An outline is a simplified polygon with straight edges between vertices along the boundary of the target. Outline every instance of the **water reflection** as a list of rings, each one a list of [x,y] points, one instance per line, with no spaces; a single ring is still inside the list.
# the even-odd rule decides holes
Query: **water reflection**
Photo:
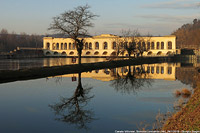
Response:
[[[42,132],[62,132],[66,131],[71,132],[84,132],[85,130],[84,129],[91,129],[87,132],[113,132],[116,130],[139,130],[137,126],[140,122],[146,121],[148,123],[154,123],[156,117],[158,120],[159,124],[164,115],[157,116],[158,110],[165,115],[167,113],[168,108],[173,108],[173,103],[178,99],[172,95],[174,91],[186,88],[190,89],[190,85],[184,85],[176,79],[178,79],[190,84],[191,81],[199,79],[200,76],[195,74],[195,70],[188,67],[183,68],[179,63],[175,64],[161,63],[163,64],[145,64],[141,66],[126,66],[112,69],[108,68],[100,70],[95,70],[77,74],[70,74],[62,76],[62,78],[57,77],[53,78],[42,79],[23,81],[12,82],[0,85],[0,104],[2,107],[0,111],[2,118],[0,121],[2,132],[16,132],[16,130],[23,132],[35,131]],[[71,77],[75,77],[76,75],[78,82],[71,82]],[[88,84],[91,86],[85,86],[80,83]],[[65,95],[59,99],[60,95],[64,94]],[[127,93],[130,95],[123,95],[122,93]],[[132,95],[133,93],[137,93],[137,95]],[[151,126],[146,129],[150,130]],[[190,70],[194,71],[192,74]],[[72,94],[70,93],[72,88]],[[100,118],[97,120],[94,118]],[[9,124],[14,122],[14,124]]]
[[[116,74],[114,75],[115,79],[111,82],[111,86],[113,86],[117,92],[126,93],[132,93],[130,92],[136,93],[141,87],[146,86],[151,86],[151,84],[153,81],[154,80],[150,79],[148,73],[145,71],[143,66],[142,65],[139,67],[133,66],[123,67],[121,68],[121,72],[118,71],[118,68]]]
[[[73,64],[72,59],[73,58],[34,58],[30,59],[1,59],[0,62],[0,70],[16,70],[29,68],[42,67],[60,66],[64,65],[77,64],[77,60]],[[106,58],[82,58],[82,63],[86,63],[101,62],[106,61]]]
[[[94,96],[89,94],[92,88],[93,87],[87,87],[83,88],[81,81],[81,73],[79,73],[78,76],[78,83],[77,88],[76,88],[72,97],[68,98],[63,97],[61,98],[59,103],[53,105],[49,105],[49,107],[53,109],[56,115],[60,117],[58,118],[56,118],[56,120],[72,124],[74,124],[80,129],[88,129],[88,128],[87,124],[94,120],[94,113],[92,110],[88,109],[86,109],[86,107],[88,103]]]

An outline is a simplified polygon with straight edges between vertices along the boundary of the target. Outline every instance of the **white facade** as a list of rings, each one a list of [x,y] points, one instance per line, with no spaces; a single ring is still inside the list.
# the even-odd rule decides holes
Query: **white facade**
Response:
[[[104,57],[111,56],[116,54],[116,44],[117,44],[119,40],[126,40],[127,43],[127,44],[131,43],[133,39],[130,36],[126,39],[123,37],[121,37],[109,34],[103,34],[99,36],[88,37],[90,38],[84,38],[84,48],[82,52],[82,56],[89,57]],[[139,37],[143,39],[142,43],[140,40],[141,45],[146,45],[144,46],[149,49],[145,53],[144,51],[143,56],[166,56],[176,54],[178,53],[176,49],[176,37],[174,36],[165,36],[161,37]],[[77,56],[77,51],[75,47],[73,39],[69,38],[62,38],[44,37],[43,40],[43,47],[44,55],[47,56],[68,56],[70,57]],[[122,55],[118,55],[121,56],[127,56],[127,52],[126,52]],[[138,46],[137,38],[139,38],[138,36],[135,40],[135,42]]]

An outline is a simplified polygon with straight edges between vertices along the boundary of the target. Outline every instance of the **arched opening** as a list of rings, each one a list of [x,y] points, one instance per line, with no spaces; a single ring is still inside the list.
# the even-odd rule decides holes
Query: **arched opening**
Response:
[[[48,51],[47,50],[46,55],[50,55],[52,54]]]
[[[66,52],[63,51],[61,54],[61,55],[66,56]]]
[[[73,43],[72,48],[74,51],[75,47],[75,43]]]
[[[111,56],[116,56],[117,54],[115,51],[111,53]]]
[[[151,73],[154,74],[154,67],[152,65],[151,69]]]
[[[168,49],[172,49],[172,42],[170,40],[168,43]]]
[[[161,42],[161,49],[164,49],[164,42]]]
[[[92,50],[92,43],[90,41],[89,45],[89,49]]]
[[[50,49],[50,44],[51,43],[47,42],[46,47],[46,49]]]
[[[59,50],[59,43],[56,44],[56,49]]]
[[[52,44],[52,49],[55,50],[56,48],[55,43]]]
[[[151,46],[149,41],[148,43],[147,41],[147,50],[149,50]]]
[[[151,51],[146,54],[148,55],[152,55],[152,52]]]
[[[108,43],[106,42],[104,42],[103,47],[103,49],[108,49]]]
[[[157,42],[157,44],[156,49],[160,49],[160,42]]]
[[[158,55],[162,55],[162,52],[160,51],[156,54]]]
[[[146,43],[144,42],[142,42],[142,47],[145,51],[146,49]]]
[[[113,44],[112,48],[115,49],[116,49],[116,42],[113,42]]]
[[[69,48],[71,51],[72,47],[72,44],[70,42],[69,44]]]
[[[58,52],[54,52],[54,55],[58,55]]]
[[[95,45],[95,49],[99,49],[99,42],[96,42]]]
[[[172,67],[169,67],[168,66],[167,71],[169,75],[172,74]]]
[[[97,51],[93,54],[95,55],[99,55],[99,52]]]
[[[74,55],[74,52],[72,51],[68,54],[70,55]]]
[[[164,67],[161,67],[161,74],[164,74]]]
[[[155,42],[151,42],[151,49],[154,49],[155,48],[154,43]]]
[[[65,49],[64,48],[64,45],[65,44],[61,43],[61,50]]]
[[[85,43],[85,48],[86,50],[89,49],[88,42]]]
[[[64,49],[67,50],[67,43],[64,43]]]
[[[88,51],[87,50],[86,55],[90,55],[90,53],[92,52]]]
[[[105,51],[104,50],[103,55],[107,55],[107,52]]]
[[[165,54],[167,55],[171,55],[172,53],[173,52],[169,51]]]
[[[159,74],[160,72],[159,66],[157,66],[156,69],[156,73]]]

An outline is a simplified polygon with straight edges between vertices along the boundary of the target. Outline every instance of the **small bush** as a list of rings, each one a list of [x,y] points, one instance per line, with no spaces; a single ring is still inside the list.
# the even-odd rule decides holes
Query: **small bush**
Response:
[[[184,88],[183,90],[182,88],[181,94],[184,96],[190,96],[191,95],[191,91],[187,90],[189,89]]]
[[[176,97],[179,97],[181,94],[182,93],[178,90],[176,90],[175,93]]]

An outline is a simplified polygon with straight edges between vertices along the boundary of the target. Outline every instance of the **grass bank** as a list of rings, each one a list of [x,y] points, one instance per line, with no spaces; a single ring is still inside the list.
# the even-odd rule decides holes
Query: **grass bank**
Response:
[[[164,125],[163,128],[163,130],[168,130],[173,131],[171,130],[176,130],[183,131],[181,130],[188,131],[200,131],[200,85],[197,86],[199,87],[195,89],[194,93],[188,102],[185,107],[183,107],[180,111],[176,113],[170,118],[167,121]]]
[[[76,64],[72,65],[59,66],[49,67],[36,68],[17,70],[8,70],[0,71],[0,83],[13,82],[13,81],[24,80],[34,79],[60,75],[66,74],[70,74],[89,71],[102,69],[107,68],[114,68],[119,67],[132,65],[151,64],[165,62],[173,62],[173,59],[169,57],[148,57],[144,58],[136,58],[124,60],[111,61],[94,63],[84,63],[80,65]]]

